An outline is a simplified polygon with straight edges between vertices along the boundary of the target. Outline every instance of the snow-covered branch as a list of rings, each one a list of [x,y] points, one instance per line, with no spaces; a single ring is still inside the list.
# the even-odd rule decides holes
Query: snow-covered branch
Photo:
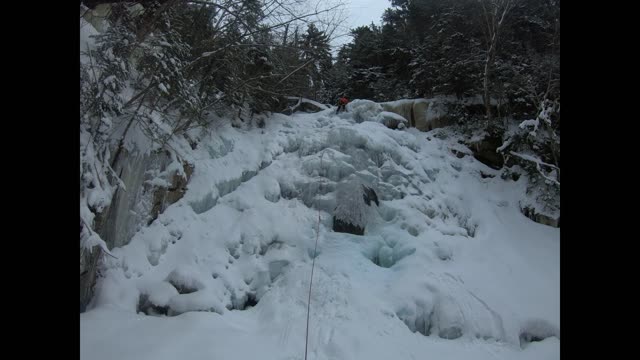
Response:
[[[548,177],[542,170],[541,165],[549,167],[559,172],[560,169],[554,165],[546,163],[535,157],[530,155],[517,153],[512,151],[511,150],[510,154],[517,157],[522,159],[528,161],[535,163],[538,171],[545,179],[550,181],[559,186],[560,186],[560,182],[555,179]]]

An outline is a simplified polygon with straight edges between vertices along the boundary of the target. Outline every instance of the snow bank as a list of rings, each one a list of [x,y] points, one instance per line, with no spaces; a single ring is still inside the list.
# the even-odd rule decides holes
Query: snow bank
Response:
[[[398,128],[402,129],[408,126],[409,124],[408,120],[404,117],[395,113],[387,111],[383,111],[383,108],[381,104],[368,100],[356,99],[345,106],[349,112],[353,114],[353,118],[358,122],[368,121],[381,123],[388,127],[393,129]]]
[[[455,145],[455,137],[429,138],[414,128],[399,132],[369,121],[383,113],[379,104],[355,100],[348,109],[363,122],[329,112],[270,117],[264,129],[241,130],[228,126],[202,137],[200,145],[190,153],[196,169],[184,198],[171,206],[152,223],[138,231],[128,245],[113,249],[114,258],[107,256],[93,304],[81,317],[81,359],[164,359],[247,358],[290,359],[302,357],[311,259],[316,256],[310,315],[309,352],[313,359],[408,359],[429,356],[450,359],[559,359],[559,230],[532,222],[521,214],[517,206],[527,182],[481,177],[486,167],[469,156],[458,159],[449,149]],[[358,220],[368,222],[364,236],[358,236],[330,231],[338,193],[356,179],[374,187],[381,202]],[[316,235],[319,239],[317,255],[313,253]]]
[[[348,112],[352,113],[353,118],[358,122],[367,121],[375,121],[378,115],[383,111],[381,105],[375,102],[368,100],[360,99],[356,99],[347,104],[346,108]]]

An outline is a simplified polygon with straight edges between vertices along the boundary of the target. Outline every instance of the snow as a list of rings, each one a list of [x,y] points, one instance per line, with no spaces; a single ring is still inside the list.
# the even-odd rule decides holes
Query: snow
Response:
[[[454,95],[438,95],[431,98],[427,99],[428,102],[435,103],[459,103],[467,105],[484,105],[483,95],[467,96],[460,99]],[[498,100],[494,98],[490,98],[491,105],[498,105]]]
[[[94,232],[89,235],[84,237],[81,242],[81,248],[85,249],[90,252],[92,252],[94,247],[98,247],[102,249],[102,251],[106,251],[108,254],[108,248],[105,242],[101,239],[99,235]]]
[[[99,212],[110,205],[112,196],[116,189],[110,185],[106,174],[112,171],[108,164],[104,164],[98,160],[98,155],[90,134],[85,127],[80,127],[80,166],[86,169],[81,180],[88,184],[92,184],[91,188],[81,194],[80,205],[80,216],[86,225],[92,226],[95,211]],[[92,239],[87,239],[85,243],[87,247],[101,244],[101,240],[97,234],[86,234],[91,235]]]
[[[321,109],[327,109],[329,108],[325,105],[310,99],[303,98],[302,101],[303,102],[309,103],[314,105]]]
[[[365,203],[362,195],[361,184],[359,181],[348,181],[339,185],[336,194],[336,199],[341,199],[337,203],[334,214],[337,218],[349,224],[352,224],[359,227],[363,227],[366,223],[369,208]]]
[[[385,104],[389,105],[393,107],[399,107],[403,105],[411,103],[412,104],[418,102],[428,102],[428,100],[423,98],[419,98],[415,99],[400,99],[398,100],[381,103],[381,104]]]
[[[162,83],[161,82],[158,86],[160,89],[161,90],[167,94],[169,93],[167,87]],[[163,65],[165,64],[163,63],[162,63]]]
[[[157,306],[167,306],[170,300],[176,296],[178,292],[174,286],[167,282],[154,282],[146,284],[142,282],[139,287],[142,293],[146,293],[148,297],[148,301]]]
[[[543,171],[540,165],[543,165],[551,168],[551,175],[556,177],[556,171],[558,168],[554,165],[546,163],[536,157],[532,155],[518,153],[511,151],[509,153],[514,156],[518,157],[524,160],[530,161],[536,164],[536,167],[540,175],[542,175],[546,180],[559,186],[560,186],[560,182],[553,178],[546,175]]]
[[[427,122],[430,122],[443,116],[447,113],[446,105],[444,102],[438,101],[434,101],[427,109],[426,113],[425,118]]]
[[[518,153],[511,151],[510,150],[510,154],[535,163],[539,165],[543,165],[548,166],[552,168],[557,168],[555,165],[549,164],[542,161],[536,157],[532,155]]]
[[[129,244],[112,250],[114,257],[106,257],[93,302],[81,317],[81,359],[296,359],[303,357],[308,288],[317,224],[320,216],[318,251],[314,273],[309,330],[309,359],[415,359],[427,356],[439,359],[559,359],[559,229],[532,222],[520,213],[518,203],[527,186],[524,178],[516,182],[480,176],[488,168],[469,156],[459,159],[448,150],[455,145],[455,137],[435,138],[410,127],[400,132],[378,124],[381,105],[356,99],[347,106],[349,112],[336,115],[333,109],[287,116],[278,113],[265,120],[265,129],[239,129],[224,124],[213,132],[200,134],[198,148],[181,150],[196,166],[184,197],[135,234]],[[356,179],[375,188],[381,205],[367,208],[369,212],[359,220],[366,224],[365,236],[332,232],[332,217],[338,192]],[[138,308],[143,299],[157,308],[147,314]],[[536,337],[545,337],[544,341],[526,341]]]
[[[402,129],[408,126],[409,121],[399,114],[383,110],[382,104],[368,100],[356,99],[346,105],[347,110],[353,114],[353,118],[358,122],[368,121],[381,123],[388,127],[393,128],[397,127]],[[386,103],[391,104],[401,103],[403,100]],[[406,102],[410,102],[413,100],[404,100]]]
[[[403,123],[408,124],[408,120],[406,119],[402,116],[398,114],[391,112],[385,111],[381,111],[383,112],[380,112],[379,116],[383,118],[388,118],[399,121]]]
[[[510,144],[511,146],[512,140],[509,138],[508,140],[504,142],[501,146],[496,149],[496,152],[500,153],[504,151]]]
[[[326,105],[313,100],[307,98],[295,97],[287,97],[288,100],[294,100],[298,102],[299,103],[308,103],[313,105],[323,110],[330,109]]]
[[[347,104],[346,108],[348,112],[352,113],[355,120],[359,122],[366,121],[373,121],[373,119],[377,118],[377,115],[383,111],[382,106],[375,102],[368,100],[360,99],[356,99]]]

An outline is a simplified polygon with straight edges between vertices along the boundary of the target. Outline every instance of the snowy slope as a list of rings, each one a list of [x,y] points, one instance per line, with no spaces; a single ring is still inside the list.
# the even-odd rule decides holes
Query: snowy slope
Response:
[[[403,131],[391,130],[376,121],[355,122],[352,112],[336,115],[332,109],[313,114],[275,115],[266,121],[266,129],[242,130],[227,126],[204,138],[192,155],[196,168],[185,197],[167,209],[156,221],[136,234],[129,245],[111,250],[115,258],[108,257],[90,310],[81,315],[81,359],[303,359],[308,286],[319,210],[320,230],[312,294],[309,334],[309,359],[559,359],[559,230],[532,222],[519,213],[518,201],[526,185],[524,176],[517,183],[479,175],[498,173],[468,156],[459,159],[449,150],[457,145],[454,139],[410,129]],[[364,237],[331,231],[336,185],[355,177],[375,188],[382,203],[373,207]]]

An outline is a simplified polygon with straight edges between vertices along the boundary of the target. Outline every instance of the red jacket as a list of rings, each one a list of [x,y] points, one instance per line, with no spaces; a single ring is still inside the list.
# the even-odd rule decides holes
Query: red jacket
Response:
[[[346,105],[348,103],[348,99],[345,97],[343,97],[339,99],[339,104],[342,105]]]

